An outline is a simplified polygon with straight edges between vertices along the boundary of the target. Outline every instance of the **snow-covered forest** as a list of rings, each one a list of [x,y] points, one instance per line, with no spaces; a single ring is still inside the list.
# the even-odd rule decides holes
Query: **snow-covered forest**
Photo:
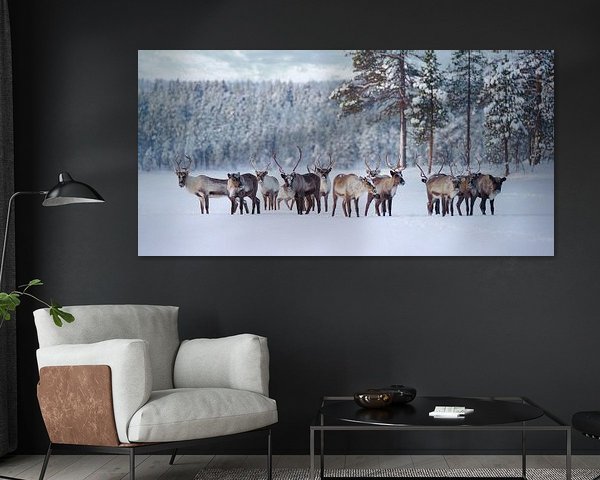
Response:
[[[185,154],[193,159],[192,168],[197,171],[249,167],[248,160],[254,156],[266,162],[275,151],[284,165],[293,162],[297,145],[301,146],[308,160],[322,153],[332,153],[338,168],[348,168],[387,154],[408,165],[456,165],[463,169],[489,163],[501,166],[505,176],[524,165],[552,162],[554,158],[554,71],[553,50],[499,51],[456,50],[452,52],[449,60],[442,66],[435,51],[385,50],[359,50],[346,52],[353,65],[353,77],[343,81],[207,81],[151,80],[140,78],[138,82],[138,168],[144,171],[172,168],[173,159]]]

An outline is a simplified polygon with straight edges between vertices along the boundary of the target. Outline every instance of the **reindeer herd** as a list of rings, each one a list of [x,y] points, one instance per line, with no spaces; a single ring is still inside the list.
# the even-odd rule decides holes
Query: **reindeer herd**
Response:
[[[226,196],[231,202],[231,214],[249,212],[247,200],[252,204],[252,214],[260,214],[261,203],[258,194],[262,196],[264,210],[279,210],[283,201],[290,211],[295,207],[298,215],[307,214],[315,210],[320,214],[322,207],[327,213],[329,195],[333,196],[332,216],[335,216],[338,199],[341,199],[343,212],[346,217],[351,217],[353,203],[356,216],[359,217],[359,198],[366,193],[367,197],[364,213],[366,217],[371,204],[375,199],[375,211],[378,216],[391,216],[393,199],[399,186],[406,185],[402,173],[405,168],[399,161],[395,166],[386,156],[386,164],[389,169],[389,175],[383,175],[380,168],[381,158],[374,167],[365,161],[366,177],[353,174],[337,174],[331,182],[329,176],[335,164],[330,154],[328,163],[322,164],[319,157],[307,169],[307,173],[301,174],[296,171],[302,159],[302,149],[298,147],[299,158],[290,173],[286,173],[273,152],[271,161],[262,169],[258,167],[254,158],[249,161],[255,173],[227,173],[227,179],[217,179],[202,175],[194,176],[190,175],[192,159],[186,155],[187,164],[182,165],[183,159],[175,160],[175,170],[180,186],[198,198],[202,215],[209,212],[210,197]],[[494,202],[506,179],[472,171],[455,176],[450,166],[450,174],[441,173],[443,165],[437,173],[427,176],[417,163],[426,190],[428,214],[454,215],[454,199],[458,198],[457,205],[458,214],[462,215],[461,206],[464,201],[467,215],[472,215],[476,199],[480,198],[481,214],[486,215],[486,204],[489,199],[491,215],[494,215]],[[273,160],[279,169],[283,183],[269,173]]]

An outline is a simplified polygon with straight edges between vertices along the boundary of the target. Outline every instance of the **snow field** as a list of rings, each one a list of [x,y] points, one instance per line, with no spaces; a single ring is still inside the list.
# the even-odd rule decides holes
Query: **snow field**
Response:
[[[360,218],[346,218],[339,199],[335,217],[331,217],[332,201],[330,194],[328,213],[300,215],[295,210],[289,211],[283,202],[279,211],[265,211],[261,197],[261,215],[230,215],[230,201],[225,197],[211,197],[210,202],[210,215],[201,215],[197,198],[178,186],[177,176],[171,171],[140,172],[138,182],[138,255],[143,256],[411,256],[552,256],[554,252],[554,178],[553,165],[542,165],[533,172],[519,171],[509,176],[495,202],[495,216],[490,215],[489,202],[486,216],[482,216],[477,199],[473,216],[458,216],[456,209],[453,217],[427,216],[425,190],[418,169],[410,167],[404,171],[405,185],[399,187],[393,203],[393,217],[377,217],[372,202],[368,216],[364,217],[366,194],[359,201]],[[201,172],[217,178],[226,178],[226,172]],[[482,168],[483,172],[498,175],[499,171]],[[356,168],[353,172],[364,176],[364,168]],[[341,172],[333,170],[331,179]]]

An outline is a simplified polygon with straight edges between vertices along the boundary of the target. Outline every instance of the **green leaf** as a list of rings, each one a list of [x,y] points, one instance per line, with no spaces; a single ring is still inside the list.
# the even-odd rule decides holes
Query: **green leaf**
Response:
[[[58,304],[53,301],[50,309],[50,313],[52,317],[54,322],[58,327],[62,327],[63,321],[67,323],[71,323],[75,320],[74,316],[70,313],[62,310],[62,306]]]
[[[16,292],[11,292],[13,293],[8,294],[4,292],[0,292],[0,306],[8,310],[13,311],[19,306],[21,302],[19,298],[20,294]]]
[[[52,317],[54,322],[57,327],[62,327],[62,322],[58,314],[57,308],[51,307],[49,312]]]
[[[49,312],[52,317],[54,322],[57,327],[62,327],[62,321],[60,317],[59,312],[61,307],[60,305],[55,303],[56,302],[52,302],[52,304],[49,310]]]
[[[39,279],[31,279],[27,285],[27,287],[35,286],[39,285],[43,285],[43,282]]]
[[[58,310],[57,311],[58,315],[66,322],[68,323],[72,323],[75,319],[73,315],[72,314],[60,309]]]

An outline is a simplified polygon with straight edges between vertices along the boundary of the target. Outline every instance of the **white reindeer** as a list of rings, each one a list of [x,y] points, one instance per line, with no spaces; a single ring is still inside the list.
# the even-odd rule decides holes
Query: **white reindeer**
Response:
[[[318,157],[313,167],[314,173],[319,176],[321,180],[320,187],[320,197],[323,197],[324,201],[325,212],[329,211],[328,210],[328,198],[331,191],[331,183],[329,179],[329,175],[334,165],[331,154],[329,154],[329,162],[327,166],[321,164]],[[314,210],[314,204],[313,207]]]
[[[259,188],[264,200],[264,210],[276,210],[278,206],[277,202],[277,198],[280,188],[279,181],[274,177],[267,174],[271,165],[271,162],[262,170],[257,167],[253,159],[250,162],[255,171],[256,176],[259,184]]]
[[[203,175],[194,176],[190,175],[190,167],[193,161],[189,156],[185,155],[188,161],[187,165],[183,166],[181,164],[182,160],[176,160],[175,172],[178,177],[180,187],[184,188],[199,199],[200,209],[202,214],[209,214],[209,196],[225,196],[229,197],[229,192],[227,188],[227,180],[216,179]],[[235,199],[230,199],[232,203],[232,209],[237,209],[237,203]]]
[[[295,200],[294,196],[294,192],[291,187],[285,185],[281,185],[278,192],[277,201],[277,205],[279,210],[281,207],[281,202],[285,202],[286,205],[291,211],[293,207]]]

